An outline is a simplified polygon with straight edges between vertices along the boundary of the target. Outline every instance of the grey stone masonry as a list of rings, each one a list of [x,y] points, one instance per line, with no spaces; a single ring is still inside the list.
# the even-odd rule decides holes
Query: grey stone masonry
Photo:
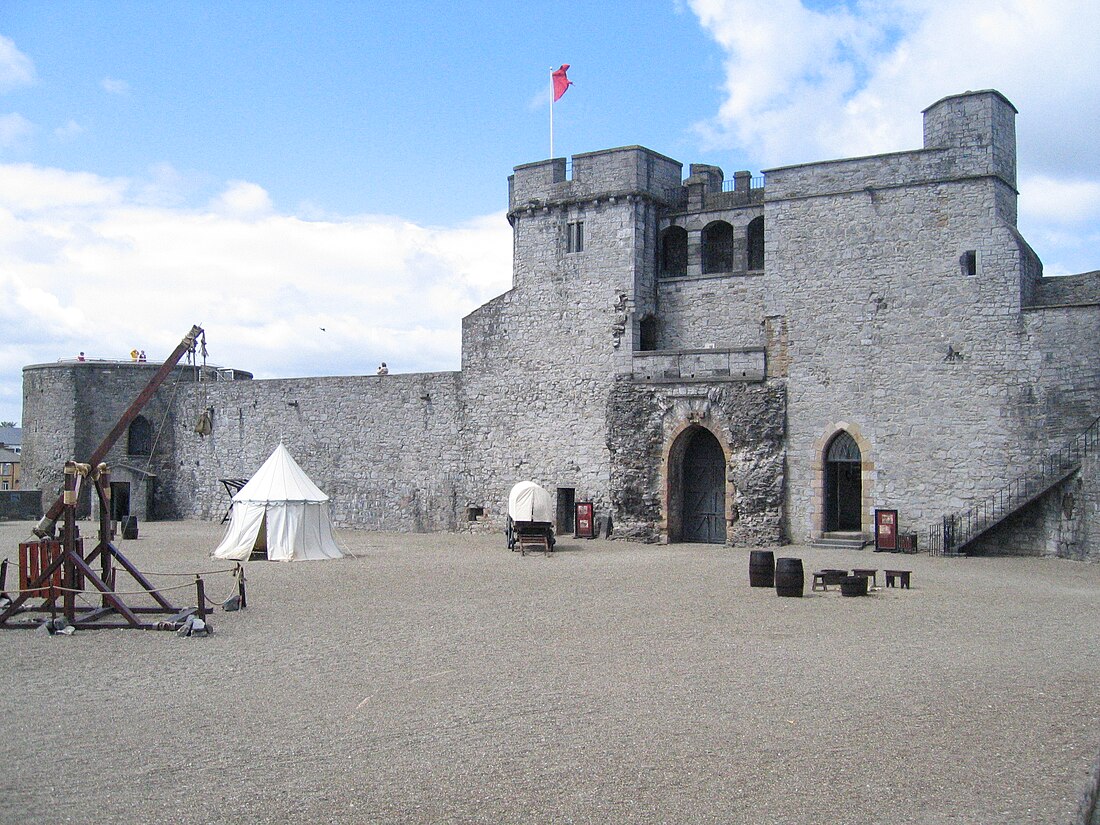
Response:
[[[947,96],[925,110],[922,148],[767,169],[764,180],[738,170],[732,190],[715,164],[683,164],[644,147],[629,146],[519,165],[509,179],[508,212],[514,251],[512,287],[462,319],[462,371],[430,374],[183,383],[162,389],[144,412],[157,439],[150,455],[112,454],[151,495],[156,514],[220,518],[227,503],[219,478],[250,476],[280,440],[331,498],[338,524],[386,530],[501,529],[509,490],[516,481],[534,480],[555,495],[566,528],[569,502],[590,501],[615,524],[616,535],[650,541],[803,542],[833,531],[872,534],[875,508],[898,509],[903,530],[921,532],[1031,471],[1100,415],[1100,272],[1051,279],[1017,228],[1015,107],[999,92],[987,90]],[[29,366],[24,372],[24,480],[49,491],[65,460],[91,451],[143,384],[138,364],[61,364]],[[1012,519],[1011,551],[1098,558],[1095,467]],[[213,432],[202,439],[193,430],[203,409],[213,411]]]
[[[193,415],[180,415],[176,434],[176,498],[185,517],[220,518],[229,503],[219,478],[250,477],[280,442],[332,501],[331,510],[336,524],[384,530],[452,530],[459,526],[468,505],[461,449],[460,374],[447,373],[269,380],[212,384],[205,388],[190,386],[178,406]],[[200,440],[193,432],[194,418],[206,404],[214,409],[212,434]]]
[[[86,461],[161,367],[161,363],[99,360],[32,365],[24,368],[22,481],[25,488],[43,490],[49,507],[61,487],[65,461]],[[128,434],[124,432],[107,455],[106,462],[113,467],[129,465],[162,480],[154,489],[152,507],[164,517],[187,510],[179,507],[175,492],[174,454],[177,431],[178,399],[183,388],[199,380],[201,367],[182,365],[176,367],[140,413],[150,426],[150,453],[130,454]],[[223,374],[206,367],[204,387],[222,383]],[[243,382],[251,378],[251,372],[236,370],[233,378]],[[87,496],[83,496],[82,509],[87,512]]]
[[[1029,306],[1038,307],[1079,306],[1100,304],[1100,270],[1077,275],[1042,278],[1035,282]]]
[[[736,384],[681,386],[644,385],[620,379],[612,391],[607,407],[611,474],[611,495],[618,533],[644,541],[657,541],[668,535],[670,487],[668,453],[680,436],[696,427],[704,427],[718,436],[726,451],[726,513],[728,542],[740,546],[773,545],[784,541],[784,444],[785,384],[779,381],[756,385]]]

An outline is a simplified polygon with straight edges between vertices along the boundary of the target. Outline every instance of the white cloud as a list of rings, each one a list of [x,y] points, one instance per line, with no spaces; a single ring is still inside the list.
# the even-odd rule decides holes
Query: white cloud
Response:
[[[54,169],[37,167],[30,164],[0,164],[0,207],[5,207],[16,213],[27,213],[55,209],[63,210],[71,207],[106,206],[117,203],[128,187],[127,181],[106,179],[90,173],[75,173]]]
[[[135,345],[154,358],[167,354],[194,322],[207,329],[212,362],[253,371],[259,376],[371,373],[385,359],[396,372],[458,368],[461,317],[511,285],[511,230],[502,212],[453,227],[425,227],[391,217],[367,215],[309,221],[274,211],[266,192],[256,184],[234,181],[205,209],[149,204],[145,198],[153,182],[112,179],[24,165],[0,165],[0,324],[20,330],[0,342],[0,398],[4,382],[18,384],[21,366],[87,352],[89,357],[124,358]],[[153,173],[171,182],[174,173],[159,167]],[[0,409],[0,419],[18,415],[18,410]]]
[[[211,204],[211,208],[219,212],[242,216],[268,214],[274,207],[266,190],[256,184],[244,181],[231,181],[227,187]]]
[[[125,96],[129,94],[130,90],[129,84],[123,80],[106,77],[101,82],[101,87],[110,94],[121,96]]]
[[[85,130],[82,126],[75,121],[70,119],[66,124],[55,129],[54,134],[55,138],[63,142],[68,142],[73,140],[83,134]]]
[[[33,84],[35,77],[35,72],[33,62],[17,48],[13,40],[0,34],[0,92],[5,92],[18,87]]]
[[[35,125],[18,113],[12,113],[5,115],[0,115],[0,148],[9,148],[19,145],[36,131]]]
[[[917,148],[920,137],[919,111],[944,96],[969,89],[998,88],[1022,110],[1021,133],[1055,134],[1078,127],[1093,132],[1100,119],[1100,100],[1096,94],[1100,55],[1089,42],[1100,26],[1100,5],[1088,0],[1004,0],[992,4],[984,0],[882,0],[817,12],[794,0],[692,0],[692,7],[703,25],[726,52],[726,99],[716,117],[700,126],[717,145],[735,145],[755,155],[764,166],[823,158]],[[1064,118],[1046,118],[1059,111]]]
[[[1038,221],[1077,224],[1089,222],[1100,222],[1100,182],[1096,181],[1061,179],[1040,175],[1021,179],[1019,186],[1021,193],[1020,215]],[[1100,265],[1099,254],[1097,264]]]

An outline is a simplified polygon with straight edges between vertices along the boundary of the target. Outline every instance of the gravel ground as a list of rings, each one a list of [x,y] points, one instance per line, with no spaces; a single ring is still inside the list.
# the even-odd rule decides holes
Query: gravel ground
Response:
[[[215,615],[211,638],[181,638],[172,633],[102,630],[50,637],[30,630],[1,632],[0,822],[91,823],[473,822],[638,823],[1070,823],[1100,745],[1100,566],[1049,559],[949,559],[787,547],[776,554],[801,556],[808,572],[826,566],[904,567],[913,570],[912,590],[883,589],[859,600],[832,590],[792,600],[747,585],[748,550],[697,545],[647,546],[621,542],[565,540],[551,557],[510,554],[498,536],[381,534],[341,530],[337,538],[356,558],[310,563],[247,563],[249,609]],[[222,566],[206,557],[223,532],[215,523],[143,523],[139,540],[120,542],[121,550],[144,571],[192,571]],[[11,560],[30,523],[2,523],[0,541]],[[229,577],[212,576],[207,587],[216,598],[230,595]]]

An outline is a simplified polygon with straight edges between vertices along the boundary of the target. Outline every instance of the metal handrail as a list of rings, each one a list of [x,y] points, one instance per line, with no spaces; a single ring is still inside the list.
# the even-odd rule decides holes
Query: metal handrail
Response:
[[[928,526],[926,547],[931,555],[954,554],[982,534],[1047,491],[1077,469],[1090,451],[1095,452],[1100,444],[1100,416],[1070,443],[1045,458],[1040,473],[1015,478],[966,511],[950,513],[942,517],[942,523]]]
[[[760,176],[754,176],[750,178],[750,190],[765,189],[765,176]],[[727,192],[734,191],[735,183],[735,178],[723,179],[722,186],[722,191]]]

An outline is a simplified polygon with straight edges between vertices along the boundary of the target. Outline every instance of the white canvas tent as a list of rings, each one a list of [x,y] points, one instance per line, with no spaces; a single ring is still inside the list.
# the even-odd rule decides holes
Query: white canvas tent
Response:
[[[315,560],[343,557],[335,543],[329,509],[329,497],[319,490],[295,461],[283,445],[279,445],[246,485],[233,496],[231,520],[225,537],[213,553],[214,558],[248,560],[254,548],[265,548],[269,560]]]

